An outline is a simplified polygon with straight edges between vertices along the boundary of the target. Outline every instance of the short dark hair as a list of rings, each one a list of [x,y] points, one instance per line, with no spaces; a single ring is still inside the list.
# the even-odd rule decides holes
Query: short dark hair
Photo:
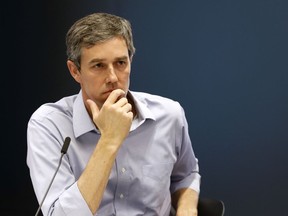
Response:
[[[97,43],[103,42],[117,36],[123,37],[126,42],[128,50],[129,56],[132,57],[135,52],[135,48],[133,44],[133,40],[131,24],[127,19],[114,15],[106,13],[93,13],[82,18],[76,21],[67,32],[66,37],[67,56],[69,60],[73,61],[79,70],[80,69],[81,55],[81,47],[89,47],[93,46]]]

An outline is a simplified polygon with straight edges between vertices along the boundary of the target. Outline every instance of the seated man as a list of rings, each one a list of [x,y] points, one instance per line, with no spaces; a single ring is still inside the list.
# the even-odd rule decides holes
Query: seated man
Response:
[[[137,216],[141,215],[150,216],[169,216],[172,205],[175,209],[177,216],[186,215],[197,215],[197,206],[200,187],[200,178],[197,158],[195,157],[188,131],[188,127],[184,111],[179,103],[170,99],[155,95],[129,90],[129,84],[132,58],[135,51],[130,23],[125,19],[114,15],[103,13],[95,13],[86,16],[74,23],[67,33],[66,40],[68,60],[67,65],[72,76],[81,87],[78,94],[65,97],[56,102],[43,104],[34,112],[29,121],[27,132],[27,162],[36,196],[39,202],[43,198],[52,177],[57,167],[60,153],[64,140],[67,136],[71,138],[71,143],[66,155],[64,155],[61,166],[45,200],[41,210],[45,216],[51,215],[88,216],[95,215],[110,216],[114,215]]]

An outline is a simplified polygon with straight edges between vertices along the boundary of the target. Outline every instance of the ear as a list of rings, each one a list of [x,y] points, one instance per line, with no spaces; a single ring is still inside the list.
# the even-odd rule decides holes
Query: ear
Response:
[[[71,75],[75,80],[76,82],[81,83],[81,80],[80,73],[77,67],[73,61],[69,60],[67,60],[67,66],[69,70]]]

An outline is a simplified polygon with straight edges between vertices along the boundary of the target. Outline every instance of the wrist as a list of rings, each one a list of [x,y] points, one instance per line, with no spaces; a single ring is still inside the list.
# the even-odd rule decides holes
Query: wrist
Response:
[[[98,148],[111,153],[116,153],[120,147],[123,141],[123,140],[117,137],[107,136],[103,134],[102,134],[97,144],[97,148]]]

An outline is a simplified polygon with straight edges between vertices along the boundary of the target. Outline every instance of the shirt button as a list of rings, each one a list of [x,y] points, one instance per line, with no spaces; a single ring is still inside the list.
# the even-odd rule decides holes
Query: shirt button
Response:
[[[119,197],[121,198],[119,199],[123,199],[124,197],[125,196],[121,193]]]
[[[122,173],[125,173],[127,171],[125,170],[127,169],[123,168],[121,169]]]

